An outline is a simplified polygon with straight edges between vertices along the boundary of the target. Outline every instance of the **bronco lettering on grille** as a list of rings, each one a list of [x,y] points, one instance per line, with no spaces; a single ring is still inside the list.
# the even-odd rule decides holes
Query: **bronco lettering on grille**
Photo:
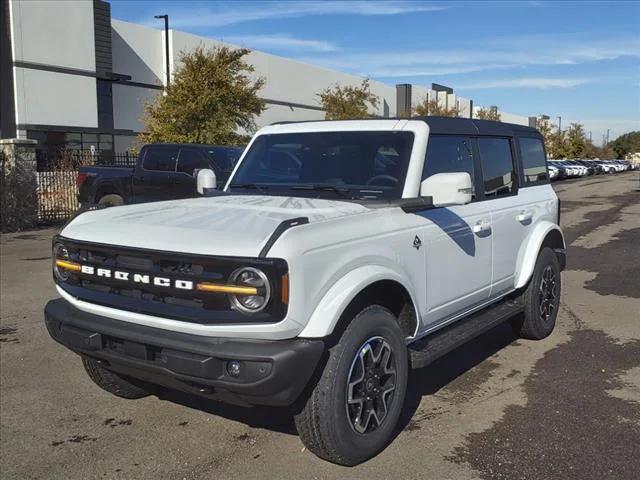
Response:
[[[98,268],[88,265],[81,265],[81,272],[83,274],[106,278],[112,278],[117,280],[140,284],[153,285],[157,287],[174,288],[184,290],[193,290],[194,286],[192,281],[179,279],[173,279],[165,277],[153,276],[146,274],[133,273],[105,268]]]

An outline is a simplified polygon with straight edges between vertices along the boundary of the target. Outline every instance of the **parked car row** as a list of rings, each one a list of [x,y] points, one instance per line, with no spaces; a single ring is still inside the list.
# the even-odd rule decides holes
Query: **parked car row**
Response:
[[[587,176],[591,175],[610,174],[636,169],[637,166],[625,160],[549,160],[548,165],[549,177],[553,180],[557,180]]]

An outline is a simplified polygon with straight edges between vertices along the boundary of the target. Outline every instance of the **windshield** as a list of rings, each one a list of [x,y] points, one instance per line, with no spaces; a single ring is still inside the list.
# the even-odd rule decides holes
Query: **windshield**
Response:
[[[282,194],[284,189],[290,195],[323,197],[368,198],[400,198],[415,136],[410,132],[370,131],[350,131],[346,132],[316,132],[262,135],[256,138],[229,184],[229,190],[255,188],[263,193]]]

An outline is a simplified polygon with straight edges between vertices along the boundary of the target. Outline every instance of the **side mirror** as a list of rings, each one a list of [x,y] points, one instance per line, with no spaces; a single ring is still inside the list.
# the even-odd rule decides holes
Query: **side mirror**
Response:
[[[217,185],[216,182],[216,176],[212,169],[200,169],[197,174],[197,179],[196,181],[198,194],[205,196],[208,194],[207,190],[215,190]]]
[[[437,207],[445,206],[462,205],[470,203],[472,199],[473,188],[471,178],[469,174],[465,172],[456,172],[454,173],[441,173],[433,175],[421,182],[420,189],[420,196],[426,197],[428,196],[432,197],[433,205]]]

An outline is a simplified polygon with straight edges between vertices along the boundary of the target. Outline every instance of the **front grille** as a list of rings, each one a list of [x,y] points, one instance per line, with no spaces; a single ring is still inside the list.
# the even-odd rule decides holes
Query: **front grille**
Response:
[[[235,323],[276,322],[285,317],[287,306],[280,301],[281,278],[287,271],[286,261],[279,259],[267,259],[195,255],[79,242],[58,237],[54,242],[61,243],[67,248],[72,261],[97,269],[102,268],[129,273],[130,277],[136,274],[167,278],[174,280],[193,281],[194,285],[199,282],[226,283],[233,272],[241,266],[252,266],[260,269],[268,276],[274,294],[267,307],[261,312],[249,315],[234,310],[228,295],[157,286],[80,273],[72,273],[67,281],[58,283],[65,291],[82,300],[119,309],[196,323],[207,324]]]

